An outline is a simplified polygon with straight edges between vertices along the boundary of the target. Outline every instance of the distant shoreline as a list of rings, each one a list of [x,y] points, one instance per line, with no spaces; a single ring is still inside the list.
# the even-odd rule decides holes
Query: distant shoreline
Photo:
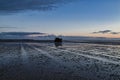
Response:
[[[111,45],[120,45],[120,41],[116,40],[109,41],[108,39],[108,41],[98,40],[89,40],[79,41],[65,40],[63,42],[76,43],[85,43],[94,44],[98,44]],[[45,42],[50,43],[54,43],[54,40],[41,40],[27,39],[0,39],[0,42],[37,42],[41,43]]]
[[[0,42],[55,42],[52,40],[39,40],[27,39],[0,39]]]

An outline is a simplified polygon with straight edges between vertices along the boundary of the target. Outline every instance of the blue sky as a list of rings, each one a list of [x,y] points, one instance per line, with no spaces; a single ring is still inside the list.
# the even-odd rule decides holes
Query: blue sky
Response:
[[[48,9],[44,10],[41,8],[37,8],[42,6],[41,1],[43,0],[34,0],[34,1],[39,1],[40,5],[35,2],[32,4],[28,3],[33,0],[22,0],[21,1],[21,2],[18,0],[14,0],[10,3],[9,0],[5,0],[7,1],[1,0],[0,3],[4,5],[0,6],[0,32],[40,32],[54,34],[59,35],[86,36],[90,36],[109,37],[120,37],[120,33],[119,35],[120,29],[120,0],[79,0],[73,1],[68,0],[68,2],[64,3],[64,0],[58,0],[58,2],[55,2],[55,0],[51,0],[46,0],[47,3],[43,4],[48,7],[46,8]],[[104,33],[98,33],[101,31],[106,31],[104,30],[109,30],[112,32]],[[21,7],[19,7],[19,4],[22,3]],[[52,2],[53,1],[55,3],[50,3],[50,1]],[[28,5],[23,5],[27,3]],[[114,32],[117,34],[112,34]],[[55,6],[56,7],[51,7],[51,6]],[[14,5],[13,2],[13,1],[14,1]],[[49,5],[48,3],[49,1]]]

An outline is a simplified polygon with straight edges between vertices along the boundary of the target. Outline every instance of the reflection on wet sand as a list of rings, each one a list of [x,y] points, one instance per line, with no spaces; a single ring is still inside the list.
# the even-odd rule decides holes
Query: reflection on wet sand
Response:
[[[62,46],[62,42],[55,42],[54,45],[55,43],[55,47],[57,47]]]

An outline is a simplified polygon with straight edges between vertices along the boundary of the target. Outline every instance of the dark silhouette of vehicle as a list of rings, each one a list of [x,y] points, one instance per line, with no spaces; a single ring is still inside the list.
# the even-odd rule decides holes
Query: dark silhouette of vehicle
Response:
[[[55,38],[54,42],[62,42],[62,38]]]
[[[54,42],[56,47],[62,46],[62,38],[55,38]]]

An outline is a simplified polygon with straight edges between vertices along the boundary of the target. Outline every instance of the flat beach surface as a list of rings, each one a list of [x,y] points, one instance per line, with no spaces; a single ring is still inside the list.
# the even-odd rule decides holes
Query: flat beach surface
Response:
[[[77,43],[63,43],[62,46],[57,47],[53,44],[55,43],[24,43],[16,42],[18,43],[13,42],[9,43],[10,42],[3,42],[5,43],[0,43],[0,80],[120,80],[120,46],[118,45],[107,45],[97,44]]]

